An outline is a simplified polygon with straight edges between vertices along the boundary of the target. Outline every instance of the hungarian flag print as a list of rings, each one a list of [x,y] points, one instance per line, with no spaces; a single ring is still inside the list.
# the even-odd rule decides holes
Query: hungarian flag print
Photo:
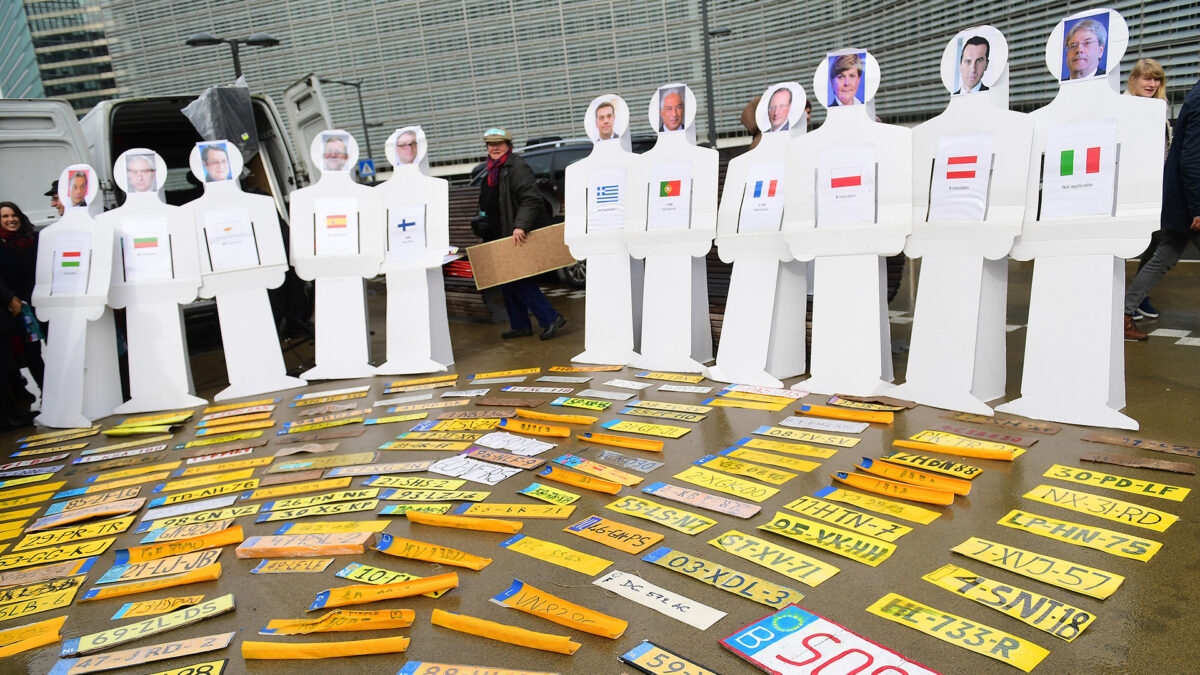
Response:
[[[326,227],[331,229],[344,228],[347,226],[347,219],[345,215],[330,215],[326,217]]]
[[[1060,171],[1059,176],[1071,176],[1083,174],[1092,174],[1100,172],[1101,154],[1101,146],[1082,148],[1080,152],[1075,149],[1061,150],[1060,155],[1059,165]],[[1078,164],[1082,159],[1082,167]]]
[[[61,267],[79,267],[82,254],[82,251],[66,251],[62,252]]]
[[[661,181],[659,197],[677,197],[681,195],[681,180],[674,180],[672,181]]]
[[[862,184],[861,167],[832,168],[831,175],[831,188],[838,188],[859,186]]]
[[[976,174],[975,168],[978,162],[978,157],[974,155],[968,155],[966,156],[951,156],[947,158],[947,169],[946,178],[949,180],[958,180],[975,178]]]

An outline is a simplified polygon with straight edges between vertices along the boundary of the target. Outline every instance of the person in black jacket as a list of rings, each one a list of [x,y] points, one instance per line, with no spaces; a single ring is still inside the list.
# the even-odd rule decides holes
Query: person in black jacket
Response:
[[[27,415],[18,412],[17,400],[22,398],[27,405],[33,399],[24,388],[24,381],[19,372],[22,359],[40,387],[44,370],[39,342],[30,342],[21,314],[23,306],[30,300],[35,282],[37,250],[37,235],[30,220],[14,202],[2,201],[0,205],[0,429],[18,428],[29,425],[31,421]]]
[[[510,238],[516,247],[524,245],[528,232],[548,224],[550,216],[547,205],[538,188],[534,174],[526,162],[512,152],[512,134],[503,128],[489,128],[483,137],[487,147],[487,176],[481,188],[479,200],[479,216],[474,224],[477,234],[486,241]],[[552,339],[566,323],[566,319],[553,308],[531,277],[502,284],[501,289],[511,328],[500,336],[505,339],[533,335],[528,313],[532,313],[542,328],[540,339]]]
[[[1138,306],[1156,284],[1179,260],[1189,241],[1200,248],[1200,80],[1187,93],[1180,112],[1164,169],[1162,206],[1160,221],[1162,237],[1152,259],[1139,271],[1131,283],[1124,300],[1124,328],[1126,340],[1146,340],[1147,334],[1137,329],[1133,317]]]

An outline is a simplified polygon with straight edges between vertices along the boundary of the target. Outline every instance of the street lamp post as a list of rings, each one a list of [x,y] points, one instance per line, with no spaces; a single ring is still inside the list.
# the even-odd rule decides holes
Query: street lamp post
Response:
[[[716,123],[711,51],[711,38],[729,35],[732,31],[727,28],[709,29],[709,13],[708,0],[702,0],[701,4],[703,49],[705,72],[707,112],[708,124],[708,139],[711,147],[716,148]]]
[[[264,32],[257,32],[245,39],[229,38],[220,38],[207,31],[203,31],[193,35],[186,40],[185,44],[192,47],[212,46],[224,43],[230,45],[235,73],[235,78],[240,78],[242,74],[240,58],[240,45],[246,45],[260,47],[270,47],[279,45],[280,41],[269,34]]]
[[[369,129],[370,125],[367,122],[361,88],[362,84],[362,80],[354,81],[347,81],[324,78],[319,78],[319,82],[324,83],[333,83],[352,87],[356,89],[361,121],[363,127],[364,139],[367,148],[366,155],[367,159],[373,161],[373,147],[370,140]]]

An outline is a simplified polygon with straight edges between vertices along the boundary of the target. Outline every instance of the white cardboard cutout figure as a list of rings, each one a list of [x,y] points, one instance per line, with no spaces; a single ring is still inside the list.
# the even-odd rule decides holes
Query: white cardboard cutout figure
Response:
[[[159,196],[167,177],[167,164],[159,155],[148,149],[136,148],[122,153],[114,163],[113,176],[117,186],[127,195],[123,205],[96,218],[112,228],[114,232],[111,282],[108,302],[114,308],[126,308],[130,400],[115,408],[117,413],[132,413],[193,407],[205,404],[206,400],[195,396],[189,360],[181,306],[195,300],[201,282],[195,228],[187,213],[178,207],[165,204]]]
[[[1158,228],[1161,208],[1163,100],[1121,95],[1119,69],[1110,67],[1105,75],[1062,81],[1054,101],[1030,114],[1034,124],[1033,151],[1028,171],[1028,195],[1023,227],[1011,254],[1018,260],[1035,259],[1020,398],[996,407],[1000,411],[1065,423],[1137,429],[1137,422],[1119,411],[1125,406],[1122,310],[1125,276],[1123,258],[1134,257],[1144,250],[1150,234]],[[1063,75],[1064,26],[1099,16],[1108,18],[1102,64],[1119,64],[1128,43],[1128,25],[1116,11],[1092,8],[1058,22],[1046,45],[1046,65],[1057,80]],[[1076,32],[1071,41],[1093,39]]]
[[[913,129],[913,232],[904,248],[909,257],[922,259],[906,380],[889,394],[939,408],[991,415],[993,410],[984,402],[1004,396],[1006,380],[1007,255],[1020,229],[1024,212],[1033,124],[1027,115],[1008,110],[1007,44],[1001,32],[990,26],[979,26],[959,32],[946,46],[941,63],[942,81],[952,95],[945,112]]]
[[[707,370],[706,377],[719,381],[781,388],[782,380],[802,374],[805,369],[807,286],[807,263],[792,259],[782,230],[786,184],[784,170],[790,139],[805,134],[805,90],[796,82],[784,82],[767,87],[756,110],[756,122],[764,131],[758,146],[729,162],[718,217],[717,244],[722,261],[734,263],[715,365]]]
[[[874,122],[872,100],[879,85],[880,73],[876,59],[864,50],[850,49],[831,53],[819,63],[813,81],[813,90],[834,96],[844,79],[847,96],[862,102],[829,107],[823,126],[790,142],[785,170],[788,180],[784,209],[784,235],[796,260],[814,260],[811,378],[793,387],[818,393],[877,394],[889,389],[892,376],[890,333],[886,303],[885,257],[901,252],[912,223],[911,129]]]
[[[199,296],[216,300],[229,386],[214,396],[214,400],[224,400],[305,386],[305,381],[287,375],[267,291],[283,284],[288,266],[274,201],[270,196],[244,193],[237,182],[243,167],[242,155],[234,144],[224,140],[197,143],[189,157],[190,170],[204,185],[204,194],[182,207],[195,229],[201,280]]]
[[[448,181],[428,176],[427,140],[420,126],[398,128],[385,142],[385,154],[393,166],[391,179],[373,188],[381,197],[387,233],[381,244],[386,252],[381,270],[386,274],[387,305],[386,362],[376,368],[376,374],[391,375],[445,371],[453,361],[446,307],[442,266],[449,242]]]
[[[587,260],[585,323],[585,351],[573,357],[572,361],[612,365],[630,365],[636,358],[636,337],[640,324],[642,261],[632,261],[624,233],[630,203],[631,177],[640,158],[631,152],[628,107],[624,100],[612,93],[594,98],[585,113],[584,126],[594,145],[589,155],[567,167],[565,175],[566,209],[564,240],[577,260]]]
[[[342,379],[368,377],[376,372],[370,364],[364,281],[377,275],[383,262],[383,243],[385,239],[381,193],[353,181],[349,173],[358,160],[358,146],[353,137],[343,130],[326,130],[312,140],[310,154],[315,164],[321,168],[321,178],[317,183],[293,192],[290,200],[291,242],[291,260],[300,279],[315,280],[315,367],[301,375],[308,380]]]
[[[66,167],[59,177],[59,197],[65,208],[63,216],[40,232],[34,288],[31,301],[38,318],[51,324],[47,341],[41,409],[35,420],[41,426],[66,428],[90,426],[92,420],[110,415],[121,402],[116,335],[112,311],[106,306],[112,263],[113,231],[110,225],[94,220],[90,211],[99,200],[99,185],[95,170],[85,163]]]
[[[695,145],[696,98],[686,84],[672,83],[659,88],[649,102],[648,115],[651,126],[659,132],[656,145],[633,164],[630,173],[629,207],[626,211],[625,237],[632,256],[646,260],[640,348],[641,352],[634,365],[643,368],[684,372],[702,372],[704,363],[713,359],[705,261],[716,231],[718,151]]]

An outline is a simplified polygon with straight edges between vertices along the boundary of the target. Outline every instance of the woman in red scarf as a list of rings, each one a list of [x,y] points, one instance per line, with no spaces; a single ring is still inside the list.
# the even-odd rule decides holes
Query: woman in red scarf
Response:
[[[19,428],[30,423],[27,415],[18,413],[17,402],[24,402],[26,409],[32,401],[18,370],[23,361],[40,387],[44,370],[38,341],[29,341],[21,308],[30,301],[35,281],[37,250],[37,235],[30,220],[15,203],[4,201],[0,203],[0,428]]]
[[[486,179],[481,189],[479,200],[479,216],[473,224],[477,235],[486,241],[510,237],[515,247],[523,246],[528,232],[549,224],[549,212],[537,186],[534,172],[523,159],[512,152],[512,136],[506,129],[491,128],[485,131],[484,139],[487,149]],[[510,330],[503,332],[500,337],[506,339],[533,335],[529,315],[533,314],[542,330],[539,336],[542,340],[554,338],[566,323],[566,319],[552,307],[533,279],[526,278],[500,285],[510,323]]]

